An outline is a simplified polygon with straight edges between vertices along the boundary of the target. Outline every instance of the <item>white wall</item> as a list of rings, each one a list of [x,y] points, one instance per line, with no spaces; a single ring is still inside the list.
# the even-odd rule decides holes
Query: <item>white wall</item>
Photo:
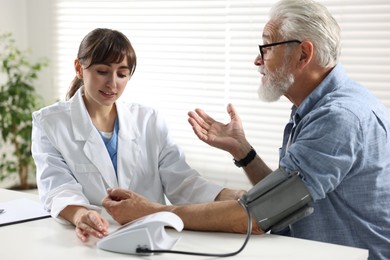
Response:
[[[20,49],[31,49],[32,53],[31,54],[33,59],[37,59],[43,57],[51,58],[53,48],[51,48],[53,40],[51,27],[53,23],[51,22],[52,16],[48,7],[52,4],[50,0],[0,0],[0,34],[11,31]],[[56,93],[52,83],[53,76],[52,69],[51,70],[53,64],[49,64],[49,67],[42,70],[37,81],[35,83],[38,92],[44,99],[46,104],[52,103]]]
[[[0,0],[0,34],[7,32],[11,32],[16,41],[19,48],[22,49],[31,49],[31,55],[33,60],[43,57],[51,58],[52,32],[51,28],[52,24],[51,22],[52,16],[50,13],[48,6],[51,4],[51,0]],[[55,90],[52,83],[53,75],[52,68],[53,64],[49,64],[49,67],[42,70],[37,81],[34,82],[38,93],[43,97],[45,104],[53,103],[55,95]],[[9,187],[16,183],[17,179],[17,175],[13,175],[12,177],[7,179],[0,183],[0,187]],[[5,150],[4,144],[0,143],[0,150]]]
[[[27,35],[26,2],[28,0],[0,0],[0,33],[8,32],[12,32],[15,38],[20,45],[21,48],[27,48]]]

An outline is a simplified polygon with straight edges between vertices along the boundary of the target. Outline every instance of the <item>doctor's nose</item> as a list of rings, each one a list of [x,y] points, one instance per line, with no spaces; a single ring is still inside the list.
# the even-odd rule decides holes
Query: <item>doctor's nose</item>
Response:
[[[106,81],[106,86],[112,89],[115,89],[117,86],[118,76],[115,74],[111,75],[109,75]]]

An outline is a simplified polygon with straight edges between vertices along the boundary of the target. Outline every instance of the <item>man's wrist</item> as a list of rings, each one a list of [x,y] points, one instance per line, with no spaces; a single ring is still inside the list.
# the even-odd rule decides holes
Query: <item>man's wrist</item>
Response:
[[[243,158],[239,160],[233,159],[234,163],[237,167],[245,167],[255,158],[257,153],[256,152],[252,146],[251,149],[244,158]]]

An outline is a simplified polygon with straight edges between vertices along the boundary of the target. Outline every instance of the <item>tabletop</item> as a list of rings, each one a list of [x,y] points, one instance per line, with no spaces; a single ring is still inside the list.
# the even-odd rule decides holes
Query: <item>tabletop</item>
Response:
[[[120,254],[102,250],[96,247],[97,239],[91,239],[88,243],[83,243],[76,237],[73,226],[61,224],[51,218],[47,218],[38,220],[0,227],[0,259],[4,260],[35,259],[46,260],[99,259],[161,259],[216,259],[216,257],[182,255],[166,253],[147,256]],[[262,235],[252,235],[243,251],[233,257],[236,259],[253,259],[280,260],[285,259],[314,260],[336,259],[349,260],[367,260],[368,256],[367,250],[282,236],[267,234]],[[172,229],[166,232],[173,237],[180,237],[179,242],[174,246],[173,250],[219,254],[234,252],[240,248],[244,242],[246,236],[241,234],[210,232],[199,232],[185,230],[178,232]],[[4,189],[0,189],[0,202],[4,202],[19,198],[28,198],[39,202],[38,195]],[[111,219],[112,230],[119,226]]]

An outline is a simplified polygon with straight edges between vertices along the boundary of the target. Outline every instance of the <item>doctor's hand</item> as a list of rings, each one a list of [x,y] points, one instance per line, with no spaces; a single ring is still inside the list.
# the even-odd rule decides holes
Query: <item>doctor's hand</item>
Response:
[[[250,149],[250,145],[246,139],[241,120],[232,104],[228,104],[227,111],[230,117],[230,121],[228,124],[224,124],[215,120],[202,110],[198,108],[188,113],[188,121],[191,125],[197,137],[204,142],[212,146],[226,151],[230,153],[235,157],[241,156],[241,150],[245,150],[246,154]]]
[[[109,234],[108,230],[109,224],[107,220],[102,217],[99,213],[93,210],[90,210],[84,207],[71,205],[66,207],[62,212],[61,210],[60,216],[68,220],[74,224],[76,228],[75,229],[77,237],[84,242],[88,241],[89,236],[93,236],[99,238],[101,238]]]
[[[124,224],[144,216],[164,210],[163,209],[164,205],[147,200],[146,198],[132,191],[118,188],[113,189],[108,189],[108,195],[102,200],[102,205],[113,218],[115,220],[120,224]]]

